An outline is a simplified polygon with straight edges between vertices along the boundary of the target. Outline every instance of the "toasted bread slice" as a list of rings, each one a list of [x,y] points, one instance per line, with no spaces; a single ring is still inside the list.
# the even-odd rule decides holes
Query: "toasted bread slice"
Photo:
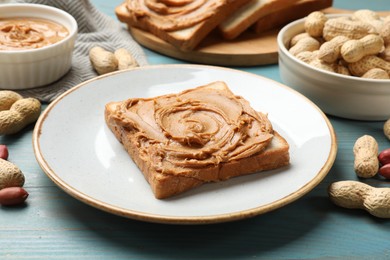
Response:
[[[233,39],[237,37],[246,30],[253,24],[262,17],[270,13],[274,12],[292,5],[299,0],[252,0],[246,4],[241,7],[218,26],[218,28],[222,35],[226,39]]]
[[[207,85],[184,91],[180,93],[161,96],[153,98],[133,99],[117,102],[107,103],[105,110],[105,119],[108,126],[127,151],[141,171],[150,185],[156,198],[161,199],[170,197],[188,190],[205,183],[222,181],[231,178],[266,170],[275,169],[289,164],[289,146],[285,139],[273,129],[271,124],[266,115],[252,109],[247,101],[241,97],[234,95],[223,82],[214,82]]]
[[[238,8],[250,0],[208,0],[204,1],[198,0],[194,1],[180,0],[171,0],[155,1],[156,5],[149,5],[154,1],[138,0],[129,0],[116,7],[115,12],[119,20],[131,27],[136,27],[148,31],[183,51],[192,50],[215,28]]]
[[[279,28],[284,25],[295,20],[302,18],[306,16],[312,12],[315,11],[327,8],[332,6],[333,2],[332,0],[301,0],[292,5],[271,13],[261,18],[253,24],[252,29],[257,33],[261,33],[273,29]]]

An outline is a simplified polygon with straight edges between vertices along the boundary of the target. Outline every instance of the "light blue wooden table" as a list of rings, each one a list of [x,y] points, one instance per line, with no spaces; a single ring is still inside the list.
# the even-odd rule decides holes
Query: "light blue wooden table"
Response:
[[[156,224],[137,221],[116,216],[103,212],[76,200],[57,187],[41,170],[35,159],[32,147],[32,126],[15,136],[0,136],[0,143],[8,145],[11,152],[10,159],[22,169],[26,176],[26,189],[31,193],[25,206],[13,208],[0,207],[0,259],[17,259],[21,258],[34,259],[390,259],[390,221],[372,217],[364,211],[343,209],[335,206],[329,201],[326,190],[331,182],[341,180],[354,180],[352,148],[356,139],[365,134],[376,136],[381,150],[390,147],[390,142],[383,137],[382,130],[383,122],[363,122],[330,117],[338,138],[339,149],[335,164],[325,179],[315,188],[301,199],[275,211],[246,220],[221,224],[193,226]],[[335,0],[334,7],[346,9],[355,9],[390,10],[390,0],[355,1]],[[277,65],[240,68],[281,82]],[[122,2],[118,0],[112,1],[94,0],[92,2],[101,10],[114,18],[114,7]],[[182,63],[184,62],[162,56],[145,49],[150,64]],[[374,185],[379,185],[378,180],[372,179],[365,182]],[[390,186],[388,182],[381,186]]]

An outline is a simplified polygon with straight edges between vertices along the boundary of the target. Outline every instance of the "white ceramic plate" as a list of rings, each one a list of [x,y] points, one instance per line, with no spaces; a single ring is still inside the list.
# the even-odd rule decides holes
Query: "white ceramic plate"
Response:
[[[44,172],[61,188],[74,197],[90,205],[111,213],[139,220],[164,223],[214,223],[240,219],[262,214],[283,206],[301,197],[317,185],[327,174],[334,162],[337,148],[334,130],[326,117],[313,103],[297,92],[276,82],[253,74],[231,69],[197,65],[165,65],[145,67],[128,71],[123,71],[99,77],[81,84],[66,92],[49,105],[36,124],[33,136],[34,151],[37,159]],[[132,97],[149,97],[176,92],[209,83],[218,80],[224,80],[234,93],[245,97],[255,109],[268,113],[274,128],[284,136],[290,145],[291,166],[276,170],[236,178],[219,183],[207,184],[170,199],[156,200],[142,174],[107,127],[104,120],[104,107],[107,102],[123,100]]]

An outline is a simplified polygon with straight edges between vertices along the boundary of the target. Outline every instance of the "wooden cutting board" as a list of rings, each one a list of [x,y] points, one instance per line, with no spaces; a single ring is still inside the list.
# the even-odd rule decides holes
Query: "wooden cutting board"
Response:
[[[276,40],[279,29],[272,30],[261,34],[257,34],[248,30],[242,34],[235,40],[228,41],[220,37],[218,32],[212,32],[194,51],[181,51],[172,45],[145,31],[135,28],[129,28],[130,32],[135,40],[142,45],[154,51],[167,56],[190,62],[213,65],[230,66],[251,66],[271,64],[276,64],[278,61],[278,49]],[[325,13],[347,13],[354,11],[331,8],[326,8]],[[389,15],[390,12],[377,12],[383,15]]]

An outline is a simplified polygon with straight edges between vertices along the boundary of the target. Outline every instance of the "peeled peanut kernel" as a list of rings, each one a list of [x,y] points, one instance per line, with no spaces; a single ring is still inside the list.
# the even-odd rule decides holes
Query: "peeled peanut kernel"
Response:
[[[385,178],[388,179],[390,179],[390,164],[386,164],[386,165],[381,166],[379,170],[379,174]]]
[[[390,148],[386,149],[380,152],[380,154],[378,156],[379,161],[381,165],[383,165],[390,164]]]
[[[4,160],[7,160],[9,155],[8,149],[6,145],[0,145],[0,158]]]
[[[26,190],[20,187],[9,187],[0,190],[0,205],[6,206],[10,206],[17,205],[22,203],[26,200],[29,195]]]

